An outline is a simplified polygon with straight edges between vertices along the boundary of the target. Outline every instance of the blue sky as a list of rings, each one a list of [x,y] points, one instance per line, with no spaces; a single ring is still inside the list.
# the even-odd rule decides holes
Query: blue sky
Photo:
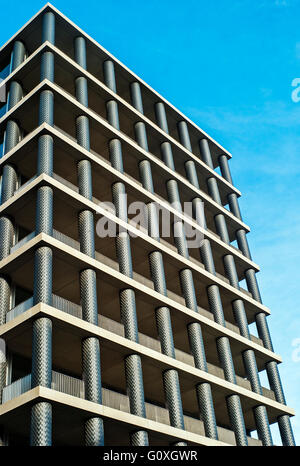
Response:
[[[206,131],[232,153],[231,169],[235,185],[243,192],[240,204],[245,222],[253,229],[248,236],[253,258],[262,267],[258,277],[264,302],[271,310],[272,314],[268,321],[272,333],[275,350],[282,356],[284,362],[280,367],[288,404],[294,408],[299,416],[292,419],[297,443],[300,444],[300,402],[299,398],[300,370],[300,348],[299,280],[299,245],[300,215],[298,207],[300,190],[300,104],[292,101],[292,80],[300,76],[300,41],[299,16],[300,0],[245,0],[237,1],[167,0],[85,1],[83,10],[81,1],[55,1],[53,4]],[[45,2],[16,0],[5,4],[5,21],[1,21],[0,44],[6,42]],[[274,440],[278,442],[277,428],[273,428]]]

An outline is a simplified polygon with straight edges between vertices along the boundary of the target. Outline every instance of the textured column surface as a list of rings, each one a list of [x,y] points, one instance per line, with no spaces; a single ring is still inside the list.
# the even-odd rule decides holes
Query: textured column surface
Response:
[[[52,236],[53,232],[53,191],[51,187],[47,186],[41,186],[37,191],[36,216],[36,236],[40,233],[45,233]]]
[[[85,39],[81,36],[79,36],[75,38],[74,43],[74,52],[75,60],[82,68],[86,70],[87,66],[86,55],[86,43]]]
[[[197,384],[196,389],[200,415],[203,420],[206,435],[211,438],[218,439],[217,429],[210,384],[207,384],[206,388],[202,389]],[[187,326],[187,330],[191,353],[194,359],[195,367],[205,371],[208,371],[201,327],[199,323],[192,323]],[[188,308],[198,312],[196,295],[192,273],[190,269],[184,269],[180,271],[179,277],[182,293],[185,303]],[[179,221],[173,225],[174,231],[174,238],[178,253],[184,257],[189,259],[189,254],[184,231]],[[177,180],[169,180],[166,184],[168,199],[172,206],[181,213],[182,211]],[[171,169],[175,169],[171,145],[167,142],[161,144],[162,157],[165,164]],[[168,127],[164,104],[160,102],[155,107],[158,125],[168,134]],[[178,128],[181,143],[191,150],[188,129],[185,122],[180,122]],[[191,179],[198,184],[198,180],[195,166],[191,166],[190,171]]]
[[[0,341],[0,405],[2,402],[2,391],[6,384],[6,373],[7,367],[6,354],[6,350],[4,345],[1,344],[5,341],[4,340]],[[0,278],[0,288],[1,286],[1,276]],[[1,326],[1,321],[0,324]]]
[[[261,405],[253,409],[256,424],[259,437],[264,445],[272,445],[272,439],[270,431],[266,408]],[[260,394],[262,393],[256,362],[255,355],[252,350],[248,350],[243,353],[243,358],[246,372],[251,384],[252,390]],[[281,403],[286,404],[276,361],[269,361],[266,366],[270,387],[274,391],[276,400]],[[243,301],[237,300],[233,302],[233,312],[241,333],[245,338],[250,338],[250,335]],[[258,312],[255,317],[258,334],[266,348],[273,352],[273,347],[266,319],[266,315],[262,312]],[[278,423],[283,445],[295,445],[290,420],[288,415],[284,415],[278,418]],[[261,303],[262,301],[256,277],[255,269],[249,268],[245,273],[246,280],[248,289],[254,299]],[[246,257],[251,260],[251,255],[245,230],[242,228],[236,231],[236,237],[239,249]],[[219,156],[219,162],[222,175],[229,183],[233,184],[227,157],[223,154]],[[231,211],[238,219],[242,220],[242,218],[236,193],[232,193],[228,195],[229,206]],[[234,262],[229,265],[229,276],[231,284],[236,286],[233,274],[236,274]],[[285,428],[281,429],[281,423],[284,423]]]
[[[46,123],[52,126],[53,126],[54,122],[54,95],[52,91],[48,90],[44,90],[40,93],[39,114],[39,125]]]
[[[14,234],[14,227],[13,222],[11,218],[6,216],[2,216],[1,218],[0,216],[0,260],[4,259],[6,257],[10,254],[10,250],[13,244]]]
[[[178,372],[175,370],[163,371],[163,381],[166,403],[169,413],[170,425],[177,428],[184,429],[184,425],[182,404]],[[157,308],[155,313],[156,317],[156,322],[161,345],[162,353],[175,358],[175,352],[171,322],[170,312],[167,307]],[[149,256],[149,264],[155,291],[167,295],[165,275],[162,255],[160,251],[153,251]],[[151,164],[148,160],[144,160],[139,163],[139,169],[140,177],[143,187],[153,194],[154,192]],[[158,241],[160,240],[159,235],[159,221],[154,203],[148,203],[148,233]],[[148,151],[148,146],[145,125],[142,121],[135,124],[136,139],[139,145]],[[143,114],[142,96],[139,83],[133,83],[131,86],[132,104]]]
[[[18,40],[14,42],[14,44],[13,49],[11,57],[11,70],[14,71],[25,59],[26,55],[26,51],[24,43]]]
[[[49,135],[41,135],[38,140],[38,146],[37,169],[37,176],[43,173],[52,176],[53,174],[53,138]]]
[[[51,12],[47,12],[43,15],[42,26],[42,43],[46,41],[48,41],[52,44],[54,45],[55,43],[55,15]]]
[[[218,434],[216,421],[213,403],[212,398],[211,387],[209,383],[204,382],[197,385],[196,388],[197,398],[200,409],[201,417],[203,421],[206,436],[213,439],[218,440]]]
[[[13,196],[17,186],[18,177],[17,175],[17,171],[14,165],[10,164],[5,164],[3,168],[2,177],[2,183],[1,202],[2,204],[12,197]]]
[[[82,356],[83,376],[85,383],[85,398],[90,401],[101,404],[102,402],[101,374],[100,359],[100,350],[99,339],[92,337],[90,337],[82,340]]]
[[[21,138],[21,133],[20,128],[17,122],[13,120],[8,120],[7,123],[5,136],[4,147],[4,154],[5,154],[15,147],[19,142]]]
[[[192,149],[189,135],[187,123],[184,121],[180,121],[177,126],[178,126],[178,132],[180,141],[183,146],[191,152],[192,152]]]
[[[10,282],[9,278],[3,275],[0,275],[0,325],[2,325],[6,323],[6,315],[7,313],[10,309]]]
[[[95,249],[94,226],[94,217],[93,213],[89,210],[84,210],[78,213],[78,219],[79,234],[80,244],[80,249],[83,253],[88,255],[93,258],[95,258]]]
[[[129,398],[130,406],[130,412],[135,415],[146,418],[146,414],[144,398],[144,393],[142,373],[141,359],[139,355],[135,354],[131,354],[125,358],[125,370],[127,385],[127,390]]]
[[[41,60],[40,81],[42,81],[45,79],[49,80],[50,82],[54,82],[54,54],[49,51],[42,53]]]
[[[130,413],[146,418],[141,359],[139,355],[135,354],[131,354],[124,359],[126,383],[130,406]],[[134,341],[138,342],[138,331],[136,310],[135,293],[132,289],[120,290],[120,308],[121,320],[124,326],[124,331],[125,337]],[[116,241],[116,249],[119,267],[120,272],[132,278],[132,264],[130,240],[128,233],[126,231],[122,231],[117,234]],[[125,192],[125,185],[120,182],[112,184],[112,196],[117,216],[127,223],[127,206],[124,198]],[[121,142],[116,138],[108,142],[109,154],[111,163],[113,167],[123,173],[123,160]],[[114,63],[110,60],[106,60],[103,65],[104,81],[107,87],[116,93],[116,82],[114,68]],[[107,107],[107,114],[108,122],[118,129],[119,127],[119,120],[117,104],[114,100],[109,100]],[[147,432],[143,430],[131,432],[130,437],[131,445],[148,445],[148,436]]]
[[[102,419],[98,417],[94,417],[89,419],[85,422],[85,446],[104,446],[104,424]]]
[[[85,269],[80,272],[79,281],[80,279],[80,291],[82,311],[82,316],[84,320],[98,326],[97,294],[96,281],[96,272],[91,269]]]
[[[46,402],[37,402],[31,409],[31,419],[30,442],[30,446],[52,446],[52,407],[50,403]]]
[[[32,387],[38,386],[40,385],[51,389],[52,373],[52,323],[50,319],[45,317],[36,319],[33,323],[32,350]]]
[[[102,404],[101,368],[100,361],[100,344],[97,338],[91,337],[82,340],[82,358],[83,378],[85,382],[85,399]],[[79,275],[82,316],[83,320],[98,326],[97,281],[96,272],[92,269],[86,269],[81,271]],[[80,245],[80,251],[94,259],[95,257],[95,235],[94,215],[92,211],[87,209],[79,212],[78,217],[78,229]],[[102,418],[98,417],[92,417],[85,422],[84,429],[84,441],[86,446],[104,446],[104,423]],[[77,164],[77,170],[79,194],[92,201],[92,175],[91,162],[86,159],[82,159]],[[90,140],[89,119],[84,115],[76,117],[76,129],[77,143],[87,150],[90,151]],[[82,68],[86,69],[86,40],[81,36],[77,36],[74,41],[74,54],[75,60]],[[88,89],[86,77],[80,76],[75,79],[75,87],[76,99],[84,106],[88,107]]]
[[[268,446],[272,445],[272,440],[267,413],[265,406],[261,405],[252,410],[253,412],[259,437],[264,445]],[[243,352],[243,360],[246,373],[251,385],[252,390],[256,393],[262,394],[262,391],[254,351],[249,349],[249,350]],[[241,334],[243,336],[250,339],[250,335],[248,327],[248,323],[243,301],[239,299],[232,302],[233,313]],[[237,273],[234,257],[230,254],[226,254],[223,258],[225,274],[231,285],[237,289],[239,289],[239,279]],[[227,228],[224,220],[222,227],[225,230],[223,234],[227,235]]]
[[[38,248],[35,252],[34,265],[34,290],[33,299],[35,304],[42,302],[51,306],[52,304],[52,252],[51,248],[44,246]]]
[[[226,401],[227,403],[228,411],[231,424],[233,427],[234,432],[237,446],[248,446],[248,442],[246,432],[243,415],[242,408],[239,396],[234,394],[227,397]]]
[[[8,110],[12,109],[23,97],[23,91],[22,87],[20,83],[16,81],[12,81],[10,85],[7,106]]]
[[[163,372],[163,381],[166,398],[166,404],[169,412],[170,420],[170,425],[177,428],[184,429],[184,424],[182,406],[180,387],[179,380],[178,371],[171,369]]]

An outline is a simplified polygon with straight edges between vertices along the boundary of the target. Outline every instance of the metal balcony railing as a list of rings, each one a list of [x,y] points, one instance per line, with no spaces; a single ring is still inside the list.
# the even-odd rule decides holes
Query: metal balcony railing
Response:
[[[71,395],[76,397],[83,398],[85,397],[84,381],[80,379],[76,378],[54,371],[52,371],[52,379],[51,388],[54,390]],[[2,395],[2,403],[4,403],[15,398],[28,391],[32,388],[31,381],[31,374],[29,374],[15,381],[9,385],[3,388]]]
[[[32,239],[35,235],[35,231],[33,231],[19,241],[13,246],[11,247],[10,252],[11,253],[15,252],[18,249]]]
[[[81,306],[61,297],[53,294],[52,297],[52,306],[59,310],[60,310],[69,314],[75,317],[82,319],[82,308]]]
[[[2,393],[2,403],[4,403],[15,398],[28,391],[31,389],[31,374],[29,374],[17,380],[11,384],[3,388]]]
[[[62,242],[67,245],[76,249],[76,250],[80,250],[80,243],[72,238],[56,230],[53,230],[53,238],[57,239],[57,240]]]
[[[82,310],[81,306],[54,294],[52,296],[52,306],[75,317],[82,318]],[[12,320],[26,311],[32,307],[33,307],[33,297],[31,297],[26,300],[22,302],[15,307],[6,314],[6,323]]]
[[[51,389],[79,398],[85,399],[85,384],[83,380],[54,371],[52,371],[52,376]],[[102,405],[125,412],[130,413],[130,408],[128,396],[109,389],[102,388]],[[28,374],[2,389],[2,404],[19,396],[28,391],[32,388],[31,383],[31,374]],[[148,402],[146,402],[146,418],[166,425],[170,425],[169,414],[167,409]],[[200,435],[205,435],[203,423],[201,420],[184,415],[185,430]],[[234,435],[232,431],[218,426],[219,439],[227,443],[235,444]],[[249,439],[253,445],[261,443],[257,439]]]
[[[22,302],[9,311],[6,315],[6,322],[8,322],[12,320],[26,311],[32,307],[33,307],[33,296]]]
[[[36,178],[36,175],[35,175],[32,177],[24,183],[17,188],[14,193],[14,195],[29,184],[30,183]]]

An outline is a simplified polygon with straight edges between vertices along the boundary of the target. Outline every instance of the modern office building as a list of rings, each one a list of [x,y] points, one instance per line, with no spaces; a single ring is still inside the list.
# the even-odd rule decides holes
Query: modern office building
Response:
[[[2,445],[267,445],[273,444],[269,425],[278,423],[283,445],[295,445],[289,417],[295,413],[286,404],[278,370],[281,358],[274,352],[267,323],[270,312],[262,302],[256,278],[259,267],[252,259],[247,242],[248,227],[242,219],[238,203],[240,192],[233,184],[228,163],[232,155],[51,5],[47,4],[0,49],[0,69],[8,95],[0,110],[1,176],[0,233],[0,304],[1,372],[0,437]],[[138,200],[144,207],[146,225],[138,223],[133,207]],[[163,234],[163,219],[169,219],[170,234]],[[201,241],[195,245],[188,234],[192,230]],[[265,372],[269,383],[265,388],[260,379]],[[192,206],[188,215],[183,205]]]

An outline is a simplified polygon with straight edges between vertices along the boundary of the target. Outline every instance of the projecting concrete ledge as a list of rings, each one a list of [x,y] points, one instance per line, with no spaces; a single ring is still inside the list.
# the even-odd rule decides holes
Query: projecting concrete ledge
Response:
[[[229,446],[229,444],[218,441],[189,432],[147,419],[142,418],[116,409],[101,405],[50,389],[44,387],[38,386],[23,394],[11,400],[0,406],[0,417],[7,415],[10,411],[19,409],[27,405],[31,405],[38,401],[48,401],[55,405],[57,409],[64,407],[72,408],[77,411],[78,422],[82,422],[87,415],[96,415],[108,420],[114,420],[119,423],[127,425],[130,430],[138,428],[144,429],[150,432],[157,433],[165,437],[166,443],[173,442],[179,439],[185,441],[190,445],[217,446]]]

